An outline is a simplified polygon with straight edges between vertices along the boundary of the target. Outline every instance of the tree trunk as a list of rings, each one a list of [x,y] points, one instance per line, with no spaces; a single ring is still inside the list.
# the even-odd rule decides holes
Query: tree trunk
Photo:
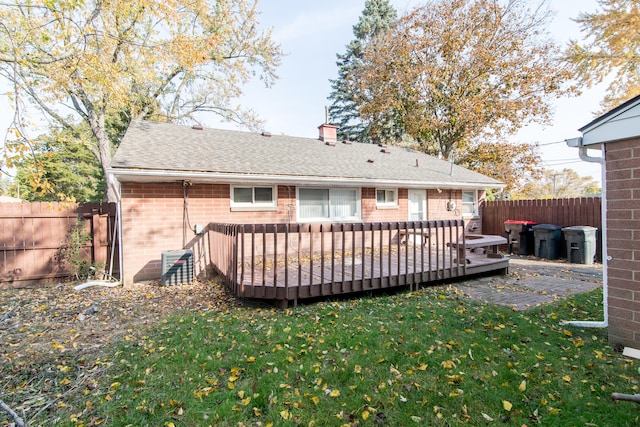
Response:
[[[111,148],[111,144],[105,129],[105,118],[104,113],[97,113],[93,112],[89,114],[89,122],[93,133],[98,143],[99,159],[105,179],[106,186],[105,199],[106,202],[117,202],[118,200],[117,194],[114,182],[112,182],[108,173],[112,158]]]

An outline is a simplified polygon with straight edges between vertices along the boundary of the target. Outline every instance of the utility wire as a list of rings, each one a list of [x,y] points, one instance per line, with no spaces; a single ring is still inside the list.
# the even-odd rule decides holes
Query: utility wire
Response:
[[[550,142],[548,143],[538,144],[539,147],[546,146],[550,145],[561,144],[565,143],[564,139],[563,141]]]

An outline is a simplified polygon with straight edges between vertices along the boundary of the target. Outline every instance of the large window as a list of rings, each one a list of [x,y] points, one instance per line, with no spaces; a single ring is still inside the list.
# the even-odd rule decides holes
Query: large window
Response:
[[[276,187],[239,187],[231,187],[231,207],[235,210],[252,210],[277,209],[277,191]]]
[[[462,215],[465,217],[478,216],[478,210],[477,191],[462,191]]]
[[[360,209],[360,193],[358,189],[332,189],[298,188],[298,216],[299,220],[312,221],[339,221],[358,220],[361,218]]]
[[[376,207],[384,209],[385,208],[397,208],[398,204],[397,189],[376,189]]]

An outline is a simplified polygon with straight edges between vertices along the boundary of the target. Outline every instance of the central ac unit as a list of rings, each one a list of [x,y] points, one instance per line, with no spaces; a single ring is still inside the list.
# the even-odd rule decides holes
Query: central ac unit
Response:
[[[164,286],[168,285],[189,284],[193,282],[194,273],[193,262],[193,251],[183,250],[181,251],[167,251],[162,253],[162,270],[161,285]]]

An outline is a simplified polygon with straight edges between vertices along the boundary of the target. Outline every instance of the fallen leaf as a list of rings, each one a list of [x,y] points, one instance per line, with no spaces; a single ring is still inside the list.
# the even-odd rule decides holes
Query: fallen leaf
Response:
[[[287,420],[291,419],[292,415],[289,410],[285,409],[280,412],[280,416],[284,419]]]
[[[526,389],[526,380],[523,380],[520,384],[518,388],[518,389],[520,392],[524,392]]]

